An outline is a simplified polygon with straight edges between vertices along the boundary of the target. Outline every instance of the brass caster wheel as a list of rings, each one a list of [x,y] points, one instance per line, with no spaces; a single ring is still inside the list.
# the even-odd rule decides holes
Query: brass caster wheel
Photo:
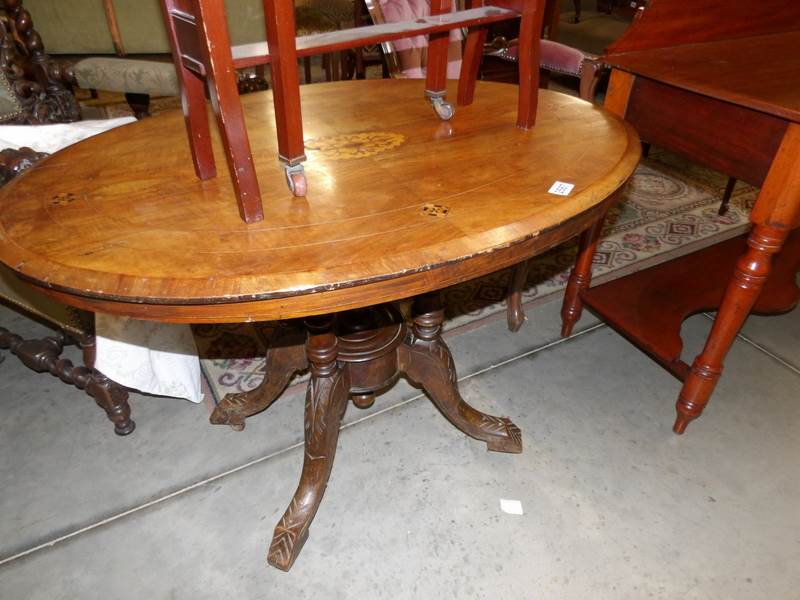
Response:
[[[304,197],[307,192],[307,180],[302,165],[286,166],[285,171],[288,186],[293,195],[297,197]]]
[[[455,108],[453,104],[445,101],[443,97],[432,97],[431,100],[432,105],[435,112],[440,119],[444,121],[449,121],[454,116]]]

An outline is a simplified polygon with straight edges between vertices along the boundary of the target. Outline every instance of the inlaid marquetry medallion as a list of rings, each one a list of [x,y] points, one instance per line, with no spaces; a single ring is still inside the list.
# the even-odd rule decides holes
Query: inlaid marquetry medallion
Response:
[[[331,159],[344,160],[373,156],[395,148],[401,145],[406,141],[406,137],[402,134],[390,132],[371,131],[359,133],[338,135],[307,140],[305,143],[306,151],[319,152],[323,157]]]

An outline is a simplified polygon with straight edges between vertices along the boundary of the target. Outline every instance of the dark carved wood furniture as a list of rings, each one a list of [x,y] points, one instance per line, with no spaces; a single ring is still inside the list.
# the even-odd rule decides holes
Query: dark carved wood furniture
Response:
[[[48,372],[65,382],[86,391],[106,413],[114,425],[115,433],[126,436],[134,430],[135,424],[131,419],[128,394],[125,389],[93,368],[95,345],[93,333],[93,319],[91,314],[61,306],[33,290],[23,290],[19,282],[7,279],[11,275],[0,271],[0,301],[10,305],[57,328],[55,335],[39,339],[25,339],[0,325],[0,349],[11,351],[28,367],[37,372]],[[4,185],[48,155],[26,148],[17,150],[7,149],[0,151],[0,185]],[[77,344],[83,351],[84,366],[76,366],[71,361],[60,356],[64,345],[69,342]],[[6,270],[6,266],[0,265],[0,269]]]
[[[800,295],[794,279],[798,264],[798,243],[786,240],[800,222],[800,3],[777,0],[717,2],[707,1],[652,0],[627,32],[611,47],[601,61],[613,68],[606,107],[635,126],[644,140],[679,152],[700,163],[762,188],[750,216],[752,228],[745,241],[713,247],[676,261],[589,290],[589,281],[576,274],[571,278],[564,306],[564,335],[569,334],[584,302],[684,382],[678,398],[674,431],[679,434],[703,411],[722,372],[724,358],[750,310],[769,313],[791,310]],[[689,365],[681,361],[680,322],[689,314],[717,308],[718,313],[702,353]],[[584,234],[579,261],[591,261],[600,227]]]
[[[0,326],[0,349],[9,350],[27,366],[37,372],[48,372],[65,382],[85,390],[106,412],[118,435],[130,434],[136,425],[131,421],[127,390],[92,368],[94,353],[93,316],[68,308],[32,290],[27,290],[7,272],[4,266],[0,267],[0,301],[24,312],[56,328],[57,333],[43,339],[26,339]],[[21,6],[21,2],[6,0],[3,4],[4,13],[0,17],[0,81],[8,81],[7,90],[18,103],[20,112],[4,122],[33,125],[45,123],[76,121],[80,116],[78,104],[63,82],[64,65],[50,59],[44,52],[40,37],[33,28],[30,16]],[[47,156],[27,148],[0,150],[0,185],[12,185],[11,180]],[[66,342],[76,343],[83,351],[84,366],[77,366],[60,356]]]
[[[0,0],[0,66],[12,92],[18,98],[23,111],[16,121],[22,123],[72,122],[80,119],[80,108],[75,98],[66,85],[70,78],[69,67],[66,63],[52,59],[45,53],[42,39],[34,28],[30,14],[22,5],[22,0]]]
[[[275,531],[268,558],[271,564],[287,570],[295,560],[322,497],[332,465],[341,417],[350,396],[357,406],[366,406],[401,374],[424,388],[434,403],[455,426],[498,452],[521,452],[520,431],[508,420],[479,412],[461,399],[451,356],[440,335],[443,317],[437,290],[512,265],[565,241],[598,220],[635,168],[641,152],[633,127],[597,108],[563,95],[542,90],[537,127],[527,130],[514,126],[516,87],[479,81],[473,104],[463,107],[457,124],[435,120],[418,100],[418,82],[398,80],[361,80],[302,87],[309,164],[321,178],[304,199],[285,194],[278,163],[258,163],[266,218],[261,223],[245,224],[229,206],[236,193],[227,177],[201,181],[195,177],[181,114],[166,113],[108,132],[53,156],[0,193],[0,259],[37,289],[78,307],[151,320],[177,322],[233,322],[290,319],[268,352],[268,375],[257,391],[225,397],[211,420],[242,428],[246,418],[273,403],[295,370],[311,369],[305,408],[305,457],[299,487]],[[241,98],[258,155],[273,154],[277,145],[269,91]],[[411,318],[405,321],[391,302],[414,297]],[[548,193],[556,178],[575,185],[567,197]],[[18,226],[33,219],[42,225],[32,230]],[[214,137],[214,151],[221,151],[222,142]]]
[[[258,180],[242,111],[235,89],[233,69],[269,63],[274,87],[274,106],[279,158],[285,165],[286,180],[295,196],[304,197],[307,187],[303,164],[306,159],[296,63],[298,57],[357,47],[372,43],[422,35],[429,35],[428,62],[425,92],[440,118],[447,120],[453,116],[453,106],[445,101],[447,56],[450,29],[470,28],[465,46],[458,92],[458,105],[470,105],[486,33],[486,26],[494,22],[519,18],[521,23],[519,59],[520,82],[516,126],[525,129],[532,127],[535,119],[538,76],[538,33],[543,26],[544,0],[473,0],[468,10],[450,12],[452,0],[432,0],[430,17],[402,23],[383,24],[295,38],[294,12],[292,0],[264,0],[267,43],[232,52],[223,3],[206,0],[163,0],[166,21],[181,86],[187,129],[197,176],[204,181],[216,175],[205,110],[204,81],[208,85],[242,219],[247,223],[260,221],[264,215]]]

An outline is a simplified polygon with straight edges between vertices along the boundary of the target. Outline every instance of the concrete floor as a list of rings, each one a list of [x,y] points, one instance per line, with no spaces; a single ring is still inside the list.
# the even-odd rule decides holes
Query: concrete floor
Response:
[[[450,338],[465,398],[481,410],[510,417],[523,429],[523,455],[496,454],[451,427],[426,399],[403,381],[366,412],[349,406],[331,481],[303,552],[289,574],[266,566],[265,553],[273,528],[294,491],[302,460],[302,396],[290,395],[250,422],[243,433],[209,425],[205,408],[182,401],[132,395],[131,402],[138,427],[132,436],[119,439],[89,397],[47,375],[34,374],[9,355],[0,367],[0,599],[216,598],[540,598],[545,599],[640,598],[800,598],[800,318],[800,311],[773,318],[751,318],[729,356],[727,370],[706,413],[681,438],[670,433],[678,382],[591,315],[584,317],[577,336],[564,342],[558,338],[557,302],[534,309],[522,331],[512,336],[500,320]],[[684,325],[688,356],[697,352],[712,321],[700,314]],[[0,307],[0,324],[31,337],[41,326]],[[500,499],[520,500],[523,516],[500,511]]]

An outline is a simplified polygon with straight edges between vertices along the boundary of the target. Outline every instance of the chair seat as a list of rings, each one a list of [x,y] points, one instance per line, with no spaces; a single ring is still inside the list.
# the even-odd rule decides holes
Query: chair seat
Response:
[[[82,89],[96,89],[123,93],[146,94],[152,96],[180,96],[180,90],[176,71],[172,62],[166,62],[108,57],[90,57],[79,61],[74,66],[75,80]]]
[[[552,72],[561,73],[577,77],[581,76],[584,59],[594,57],[575,48],[553,41],[541,39],[540,67]],[[496,56],[512,62],[518,62],[518,45],[514,39],[506,44],[504,39],[502,44],[492,43],[497,44],[495,48],[487,52],[488,55]]]

